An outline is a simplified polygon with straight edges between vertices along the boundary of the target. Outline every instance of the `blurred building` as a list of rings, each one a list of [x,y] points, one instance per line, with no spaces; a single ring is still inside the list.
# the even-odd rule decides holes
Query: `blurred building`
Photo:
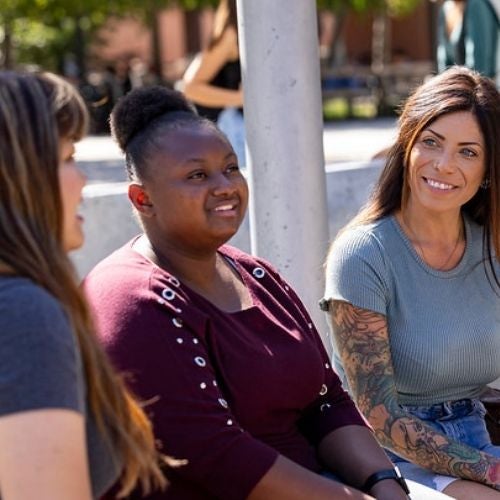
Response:
[[[193,55],[206,45],[210,33],[213,13],[211,9],[187,12],[173,6],[162,11],[158,16],[159,49],[163,76],[165,80],[172,82],[179,78]],[[395,19],[387,19],[384,25],[384,52],[385,62],[390,63],[405,61],[434,61],[435,3],[423,1],[415,11],[407,17]],[[153,66],[153,40],[151,32],[138,19],[110,19],[104,28],[99,31],[98,38],[91,51],[94,63],[103,67],[120,61],[130,65],[137,65],[140,71],[147,72]],[[341,64],[368,65],[372,63],[374,18],[369,15],[356,15],[351,13],[345,18],[336,48],[340,56],[339,60]],[[334,36],[335,20],[329,12],[323,12],[319,14],[320,40],[324,57],[329,57],[330,42]]]

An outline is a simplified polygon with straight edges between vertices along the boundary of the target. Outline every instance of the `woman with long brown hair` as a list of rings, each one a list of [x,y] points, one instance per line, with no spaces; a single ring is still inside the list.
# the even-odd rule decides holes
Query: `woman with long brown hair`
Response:
[[[399,133],[370,202],[335,240],[328,256],[324,309],[329,309],[339,355],[355,400],[372,425],[381,444],[393,453],[393,459],[407,477],[458,499],[498,499],[500,486],[500,447],[492,445],[485,423],[485,409],[479,398],[487,384],[500,377],[500,285],[499,281],[500,233],[500,95],[493,81],[466,68],[454,67],[431,79],[418,88],[405,104],[399,123]]]
[[[2,499],[85,500],[98,497],[120,477],[119,495],[124,496],[139,483],[146,492],[165,483],[159,468],[150,425],[143,412],[113,371],[96,341],[91,320],[77,283],[76,275],[67,253],[83,244],[82,217],[77,213],[85,178],[77,168],[73,157],[74,143],[84,135],[87,125],[87,113],[81,97],[70,84],[54,75],[0,72],[0,495]]]

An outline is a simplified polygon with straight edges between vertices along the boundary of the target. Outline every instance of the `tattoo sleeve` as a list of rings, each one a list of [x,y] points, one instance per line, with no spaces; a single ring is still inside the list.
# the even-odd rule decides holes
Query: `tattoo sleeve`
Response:
[[[330,309],[334,334],[339,354],[346,373],[353,396],[359,407],[371,424],[377,438],[382,445],[402,457],[421,466],[439,473],[463,478],[500,488],[500,460],[471,447],[452,440],[402,409],[399,405],[397,399],[386,318],[382,314],[356,307],[349,303],[338,301],[332,301]]]

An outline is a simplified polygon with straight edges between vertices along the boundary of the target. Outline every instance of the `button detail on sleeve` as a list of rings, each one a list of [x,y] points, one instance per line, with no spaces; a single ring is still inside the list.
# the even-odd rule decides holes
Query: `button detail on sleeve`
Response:
[[[172,323],[178,328],[182,328],[183,324],[183,322],[181,318],[177,318],[177,317],[172,319]]]
[[[263,278],[265,276],[265,272],[263,268],[259,267],[255,267],[252,272],[253,276],[259,279]]]
[[[320,411],[323,412],[329,409],[332,406],[328,403],[325,403],[320,406]]]
[[[219,398],[218,401],[221,406],[226,409],[228,408],[228,404],[226,400],[222,398]]]
[[[321,388],[319,393],[321,396],[325,395],[328,391],[328,389],[326,385],[324,383]]]
[[[201,367],[205,367],[206,366],[206,362],[204,358],[200,356],[198,356],[194,358],[195,363],[199,366]]]
[[[175,286],[178,287],[180,286],[180,282],[179,281],[176,277],[172,276],[169,276],[168,279],[169,282]]]
[[[162,292],[162,297],[167,300],[170,301],[171,301],[175,298],[176,294],[173,290],[167,287]]]

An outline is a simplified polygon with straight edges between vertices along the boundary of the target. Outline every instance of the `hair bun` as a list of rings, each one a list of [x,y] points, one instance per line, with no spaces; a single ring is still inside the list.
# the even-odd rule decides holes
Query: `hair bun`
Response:
[[[151,86],[133,90],[119,100],[112,111],[110,118],[111,134],[124,152],[132,138],[139,132],[144,129],[153,121],[157,118],[168,113],[174,112],[183,111],[196,115],[195,108],[188,102],[183,94],[177,91],[161,86]]]

